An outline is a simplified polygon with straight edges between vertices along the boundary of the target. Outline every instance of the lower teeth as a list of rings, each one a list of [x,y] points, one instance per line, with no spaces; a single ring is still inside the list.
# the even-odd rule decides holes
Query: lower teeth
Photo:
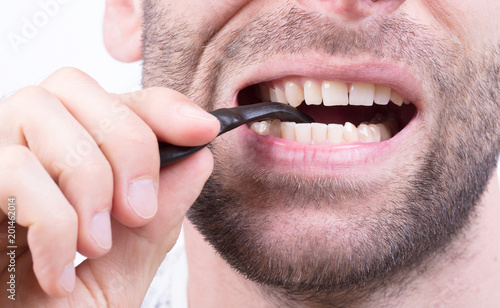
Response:
[[[318,145],[331,144],[341,144],[359,142],[367,143],[372,142],[380,142],[390,139],[394,134],[390,132],[398,132],[398,126],[397,122],[393,117],[389,117],[384,121],[379,121],[381,116],[377,116],[378,120],[372,120],[371,123],[364,122],[357,126],[347,121],[344,125],[338,124],[306,123],[282,122],[278,119],[271,121],[254,122],[249,127],[260,135],[268,135],[309,145],[310,144]]]

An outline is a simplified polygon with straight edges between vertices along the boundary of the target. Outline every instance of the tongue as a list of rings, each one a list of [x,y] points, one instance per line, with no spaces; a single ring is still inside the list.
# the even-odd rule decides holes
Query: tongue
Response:
[[[307,105],[303,103],[297,109],[307,114],[313,118],[315,122],[329,124],[334,123],[344,125],[347,121],[357,126],[363,122],[369,122],[374,118],[377,113],[384,115],[392,114],[396,115],[396,118],[401,126],[399,127],[404,127],[411,119],[415,113],[415,109],[413,105],[404,105],[400,107],[393,104],[390,104],[386,106],[375,105],[371,106],[338,106],[328,107],[321,105]]]
[[[365,121],[369,122],[373,118],[376,113],[375,108],[370,107],[356,106],[343,106],[327,107],[320,105],[310,105],[302,104],[297,108],[302,112],[307,114],[313,118],[315,122],[328,124],[333,123],[340,124],[344,124],[349,121],[355,125],[359,125],[360,123]]]

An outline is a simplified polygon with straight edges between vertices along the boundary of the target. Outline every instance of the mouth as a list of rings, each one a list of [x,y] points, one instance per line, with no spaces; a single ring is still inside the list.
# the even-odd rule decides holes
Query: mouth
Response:
[[[260,136],[269,136],[303,144],[319,146],[364,143],[380,143],[391,139],[407,127],[417,114],[418,110],[414,104],[389,86],[370,83],[352,83],[337,81],[321,80],[296,76],[251,85],[241,90],[238,94],[238,105],[246,105],[268,101],[278,102],[291,105],[314,119],[313,123],[300,124],[292,122],[282,122],[278,119],[251,123],[247,126]]]

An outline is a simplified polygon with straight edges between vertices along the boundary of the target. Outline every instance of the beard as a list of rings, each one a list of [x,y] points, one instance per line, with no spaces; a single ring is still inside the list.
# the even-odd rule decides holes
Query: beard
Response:
[[[287,174],[278,174],[256,167],[251,149],[235,149],[237,143],[229,137],[218,138],[211,146],[215,159],[215,169],[200,196],[188,212],[188,218],[227,263],[245,277],[258,283],[270,295],[288,299],[346,305],[362,298],[379,288],[397,284],[401,286],[415,273],[421,273],[435,256],[449,250],[453,243],[473,222],[482,195],[496,167],[496,159],[500,149],[499,47],[496,42],[480,53],[474,52],[454,37],[439,37],[439,33],[416,23],[404,15],[373,19],[355,28],[350,28],[326,18],[291,8],[258,16],[231,32],[208,26],[195,28],[171,14],[169,8],[162,10],[146,2],[144,24],[144,86],[168,86],[183,93],[207,109],[219,107],[216,102],[227,101],[227,84],[248,66],[276,55],[307,54],[308,50],[319,51],[332,56],[354,57],[365,54],[381,59],[406,63],[423,81],[430,103],[425,113],[425,142],[414,148],[406,160],[398,161],[382,178],[365,180],[331,178],[326,174],[309,179]]]

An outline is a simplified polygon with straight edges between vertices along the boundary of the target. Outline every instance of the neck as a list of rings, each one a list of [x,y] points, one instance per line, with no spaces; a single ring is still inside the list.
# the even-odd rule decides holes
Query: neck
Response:
[[[496,287],[500,285],[500,245],[496,244],[500,239],[500,209],[499,205],[500,195],[499,180],[496,171],[484,194],[476,216],[468,230],[451,245],[448,254],[439,256],[438,260],[430,265],[425,273],[419,273],[404,292],[391,292],[385,289],[372,296],[368,306],[377,306],[377,302],[386,305],[393,303],[399,306],[456,306],[467,307],[478,306],[485,307],[500,302],[500,295]],[[279,307],[278,298],[271,299],[268,292],[242,276],[231,268],[227,264],[202,237],[192,224],[186,220],[185,227],[186,246],[189,271],[188,294],[189,306],[193,308],[206,307]],[[318,307],[318,304],[296,303],[298,307]],[[393,297],[388,298],[387,294],[397,294]],[[287,302],[286,306],[294,306]],[[364,306],[360,303],[354,306]]]

